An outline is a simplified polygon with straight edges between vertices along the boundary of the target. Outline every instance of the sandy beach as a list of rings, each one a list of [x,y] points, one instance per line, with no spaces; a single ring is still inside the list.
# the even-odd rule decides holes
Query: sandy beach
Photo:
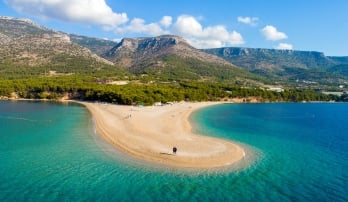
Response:
[[[171,105],[146,107],[124,106],[110,104],[92,103],[81,102],[89,109],[94,118],[98,134],[121,150],[135,157],[149,162],[162,164],[175,167],[194,168],[208,168],[226,166],[237,162],[245,156],[245,152],[242,147],[232,142],[216,138],[198,135],[192,132],[192,127],[189,122],[189,115],[195,110],[204,107],[216,104],[216,103],[205,102],[193,103],[182,102]],[[177,148],[176,154],[173,153],[173,147]]]

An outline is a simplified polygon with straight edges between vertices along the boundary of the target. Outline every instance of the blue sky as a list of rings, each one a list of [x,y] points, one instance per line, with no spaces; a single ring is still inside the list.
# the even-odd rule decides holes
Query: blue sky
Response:
[[[319,51],[331,56],[348,56],[348,0],[219,0],[215,1],[205,0],[168,0],[164,1],[156,0],[18,0],[0,0],[0,15],[31,19],[37,23],[53,29],[71,33],[113,40],[119,40],[124,37],[131,37],[154,36],[165,34],[175,34],[183,37],[192,45],[197,48],[208,48],[228,46],[259,48],[270,48]]]

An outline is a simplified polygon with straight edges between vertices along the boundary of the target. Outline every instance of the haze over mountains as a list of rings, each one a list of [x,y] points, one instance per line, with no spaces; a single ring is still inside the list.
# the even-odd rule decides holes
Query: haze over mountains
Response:
[[[36,24],[30,20],[7,17],[0,17],[0,74],[14,74],[24,71],[33,72],[30,74],[38,74],[45,69],[67,73],[94,73],[102,71],[128,72],[135,75],[148,74],[166,80],[178,80],[182,79],[195,80],[201,80],[230,81],[246,83],[274,83],[283,85],[300,86],[311,84],[329,86],[345,85],[348,80],[348,57],[327,57],[323,53],[312,51],[304,51],[240,48],[235,47],[199,50],[191,46],[182,38],[178,36],[168,35],[144,38],[125,38],[118,43],[107,40],[75,35],[52,30]]]

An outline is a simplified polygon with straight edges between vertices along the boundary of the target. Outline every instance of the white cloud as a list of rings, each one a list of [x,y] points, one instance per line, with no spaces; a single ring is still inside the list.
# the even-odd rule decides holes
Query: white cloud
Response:
[[[193,46],[193,47],[200,48],[217,48],[222,47],[225,45],[221,42],[223,41],[211,39],[212,40],[203,40],[190,37],[192,38],[186,38],[187,42]]]
[[[265,26],[261,31],[261,32],[267,40],[275,41],[285,39],[287,38],[287,35],[285,33],[281,32],[278,31],[276,27],[269,25]]]
[[[160,22],[161,25],[165,27],[170,27],[168,26],[172,25],[172,17],[170,16],[164,16]]]
[[[144,20],[140,18],[134,18],[128,25],[122,26],[115,28],[115,32],[119,34],[134,33],[139,33],[156,36],[157,35],[165,34],[168,32],[164,30],[163,30],[160,25],[159,23],[153,23],[145,24],[145,20]]]
[[[278,49],[287,50],[292,50],[293,49],[293,45],[292,44],[284,43],[280,43],[274,48]]]
[[[203,27],[202,26],[194,17],[190,16],[183,15],[178,17],[176,23],[175,21],[174,27],[175,31],[180,34],[190,36],[194,36],[196,37],[201,35],[203,31]]]
[[[237,21],[251,26],[256,26],[259,19],[260,18],[254,17],[243,17],[239,16],[237,19]]]
[[[197,48],[210,48],[226,46],[239,45],[244,44],[244,40],[241,34],[235,31],[229,32],[224,26],[220,25],[204,27],[199,23],[197,19],[192,16],[184,15],[179,16],[173,26],[173,30],[174,34],[177,34],[187,39],[191,44]]]
[[[116,38],[111,41],[113,41],[118,43],[119,42],[123,39],[121,38]]]
[[[127,22],[128,18],[126,13],[116,13],[106,4],[105,0],[5,0],[7,4],[14,8],[18,12],[45,19],[49,19],[49,18],[72,22],[84,23],[115,27],[116,26]]]

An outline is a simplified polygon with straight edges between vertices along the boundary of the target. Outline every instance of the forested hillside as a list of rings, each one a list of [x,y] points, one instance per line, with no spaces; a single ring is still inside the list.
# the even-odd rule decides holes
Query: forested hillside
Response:
[[[277,49],[248,48],[228,47],[227,48],[205,49],[205,52],[216,55],[226,60],[255,74],[261,75],[279,82],[283,85],[288,85],[296,87],[311,86],[311,87],[338,86],[344,84],[348,80],[346,72],[347,72],[347,57],[328,57],[324,55],[324,53],[313,51],[275,50]]]

